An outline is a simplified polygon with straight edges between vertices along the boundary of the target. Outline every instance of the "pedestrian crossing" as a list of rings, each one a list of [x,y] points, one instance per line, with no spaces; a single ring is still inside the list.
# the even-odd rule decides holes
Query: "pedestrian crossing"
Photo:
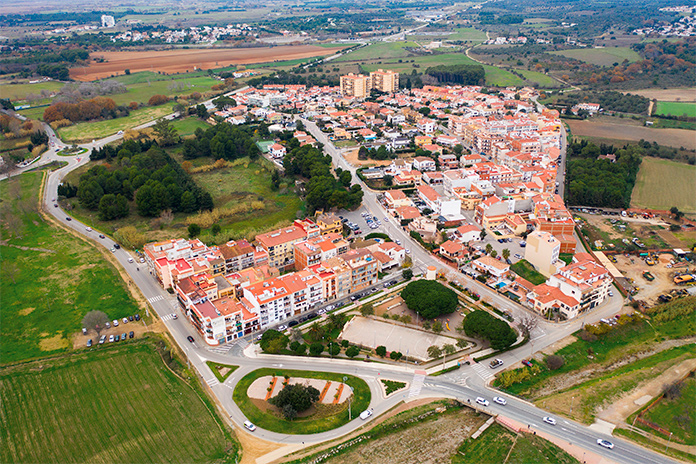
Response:
[[[150,298],[149,297],[147,301],[152,304],[153,303],[155,302],[164,300],[164,296],[160,295],[156,295],[156,296]]]
[[[216,379],[218,378],[213,378],[206,380],[206,384],[207,383],[209,387],[213,387],[219,384],[220,382]]]
[[[410,398],[418,396],[420,393],[424,384],[425,375],[425,371],[416,371],[412,382],[409,390],[408,397]]]
[[[223,345],[214,347],[208,349],[208,351],[219,354],[226,354],[233,348],[233,344],[227,344]]]
[[[473,369],[485,382],[496,374],[490,369],[483,364],[475,363],[473,366]]]
[[[167,321],[175,319],[174,318],[172,313],[168,314],[163,315],[165,316],[161,316],[161,320],[163,321]]]

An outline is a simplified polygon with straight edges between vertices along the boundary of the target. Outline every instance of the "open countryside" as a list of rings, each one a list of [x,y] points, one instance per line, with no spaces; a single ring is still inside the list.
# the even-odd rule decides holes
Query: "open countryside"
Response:
[[[662,210],[668,210],[673,206],[677,206],[682,211],[692,213],[696,212],[696,167],[668,160],[646,157],[642,161],[631,199],[632,206],[646,208],[650,208]]]
[[[290,46],[224,49],[181,49],[160,51],[104,52],[94,55],[104,59],[104,62],[91,62],[88,67],[74,68],[70,70],[71,78],[81,81],[90,81],[121,74],[127,69],[132,73],[143,71],[154,71],[166,73],[173,73],[192,72],[198,69],[208,69],[241,64],[269,62],[282,59],[286,60],[312,57],[326,55],[328,50],[322,47],[306,45]]]

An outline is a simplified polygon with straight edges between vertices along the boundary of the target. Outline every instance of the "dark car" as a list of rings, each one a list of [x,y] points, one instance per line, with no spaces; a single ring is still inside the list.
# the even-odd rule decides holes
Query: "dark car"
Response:
[[[317,313],[313,312],[314,313],[310,313],[307,317],[308,319],[312,319],[317,317]]]
[[[120,335],[114,335],[114,342],[116,342],[120,341]]]
[[[187,335],[187,340],[192,343],[194,343],[194,341],[195,341],[193,337],[189,335],[188,337]]]
[[[138,314],[137,313],[134,317],[136,321],[139,321],[140,319],[140,315]]]
[[[119,249],[121,248],[119,244],[114,244],[114,248]]]
[[[54,205],[55,209],[56,208],[59,206],[56,202]]]
[[[128,334],[124,332],[121,336],[121,340],[124,341],[128,338]]]
[[[128,316],[128,320],[131,322],[135,321],[134,320],[134,316],[133,315],[129,315],[131,316]]]
[[[73,219],[70,217],[66,217],[66,221],[70,221]]]
[[[129,334],[129,338],[132,338],[130,339],[134,338],[134,331],[130,331]]]
[[[304,322],[308,319],[307,316],[301,316],[299,319],[300,322]]]
[[[91,347],[93,344],[93,343],[92,339],[88,339],[87,343],[87,347]]]
[[[288,324],[289,327],[293,327],[297,325],[298,325],[298,321],[296,320],[292,320],[294,321],[290,321]]]
[[[99,234],[99,238],[102,239],[106,238],[105,237],[103,234]]]

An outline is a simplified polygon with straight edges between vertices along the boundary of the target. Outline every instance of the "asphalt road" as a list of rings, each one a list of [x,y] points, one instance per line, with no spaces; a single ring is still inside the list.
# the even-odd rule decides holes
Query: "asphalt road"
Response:
[[[485,386],[490,376],[487,365],[464,366],[455,372],[438,377],[425,377],[421,386],[412,366],[370,363],[357,361],[301,358],[274,356],[248,357],[242,352],[248,341],[217,348],[209,348],[202,343],[193,328],[183,317],[172,319],[169,315],[173,312],[179,312],[173,297],[163,290],[141,264],[128,262],[128,258],[135,257],[124,249],[115,250],[114,256],[133,281],[127,285],[136,285],[161,319],[204,381],[211,389],[234,423],[240,427],[245,418],[232,399],[232,391],[237,380],[258,367],[273,367],[303,370],[307,369],[356,375],[365,380],[370,387],[374,414],[370,420],[394,406],[401,400],[423,396],[443,396],[473,402],[478,395],[491,400],[494,393]],[[508,406],[499,406],[492,403],[487,412],[501,414],[578,445],[617,462],[628,463],[666,463],[675,461],[620,439],[599,433],[585,426],[559,418],[556,427],[547,425],[540,420],[547,413],[518,399],[507,397]],[[582,319],[561,324],[553,324],[542,321],[533,335],[531,344],[500,355],[506,365],[512,364],[577,330],[585,321],[592,322],[616,312],[622,305],[622,298],[614,297]],[[115,243],[109,238],[98,239],[99,231],[88,231],[87,226],[74,219],[68,220],[68,214],[60,208],[55,208],[51,199],[55,198],[58,184],[68,172],[87,162],[88,155],[69,157],[59,157],[69,165],[51,173],[48,178],[43,200],[45,210],[63,224],[110,250]],[[279,434],[259,429],[254,433],[261,438],[281,443],[316,443],[339,437],[361,426],[366,422],[358,418],[339,428],[328,432],[308,436]],[[389,234],[411,248],[415,264],[421,268],[433,264],[444,267],[411,239],[401,228],[389,223]],[[488,300],[500,308],[512,311],[517,318],[527,311],[491,290],[455,272],[456,278],[472,287]],[[386,399],[382,398],[379,377],[411,382],[411,389]],[[355,167],[349,166],[336,150],[312,123],[307,122],[308,130],[323,143],[337,165],[355,174]],[[221,385],[206,365],[205,360],[241,366]],[[378,203],[376,195],[363,186],[365,192],[364,207],[374,215],[383,219],[385,212]],[[617,446],[612,450],[607,450],[596,445],[596,438],[606,438]],[[99,147],[121,137],[116,135],[89,144],[86,148]],[[59,155],[48,151],[45,155],[49,160]],[[188,341],[187,336],[194,336],[194,344]],[[354,411],[356,418],[361,411]]]

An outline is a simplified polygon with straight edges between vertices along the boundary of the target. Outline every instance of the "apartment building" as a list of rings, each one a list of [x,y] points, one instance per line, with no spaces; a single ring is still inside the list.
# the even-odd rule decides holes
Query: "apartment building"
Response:
[[[225,265],[225,273],[228,274],[254,266],[255,262],[254,256],[256,251],[254,247],[246,240],[240,240],[239,242],[231,241],[219,247],[221,253],[224,259]]]
[[[386,93],[392,93],[398,90],[399,86],[399,73],[389,70],[385,71],[379,68],[377,71],[370,73],[369,79],[371,88]]]
[[[146,244],[143,249],[146,262],[148,269],[161,285],[165,288],[172,288],[179,279],[193,275],[195,268],[188,262],[210,251],[200,240],[196,239],[191,240],[179,239],[174,239],[165,241]]]
[[[571,214],[566,208],[560,196],[552,193],[543,193],[532,198],[534,219],[534,224],[537,230],[549,232],[555,236],[561,243],[560,253],[574,253],[576,248],[576,242],[573,236],[575,224]]]
[[[524,259],[534,266],[538,271],[548,277],[556,272],[558,263],[561,245],[560,241],[549,232],[537,230],[527,235]]]
[[[349,250],[349,243],[343,239],[342,234],[338,233],[333,233],[313,238],[306,241],[299,242],[294,244],[295,265],[295,269],[300,270],[313,266],[321,262],[345,253]]]
[[[379,267],[379,263],[368,249],[355,249],[348,252],[341,257],[351,271],[351,284],[350,293],[360,291],[377,283]]]
[[[341,93],[344,97],[365,98],[369,96],[370,88],[370,77],[360,74],[349,73],[348,75],[344,75],[340,77],[340,89]]]
[[[325,213],[317,215],[316,219],[316,223],[319,228],[322,235],[340,233],[343,231],[343,225],[340,218],[336,214],[330,213]]]
[[[268,265],[282,269],[288,268],[294,265],[294,244],[320,235],[320,228],[312,221],[307,219],[303,220],[295,220],[293,225],[274,231],[262,234],[256,236],[256,242],[268,253]]]

